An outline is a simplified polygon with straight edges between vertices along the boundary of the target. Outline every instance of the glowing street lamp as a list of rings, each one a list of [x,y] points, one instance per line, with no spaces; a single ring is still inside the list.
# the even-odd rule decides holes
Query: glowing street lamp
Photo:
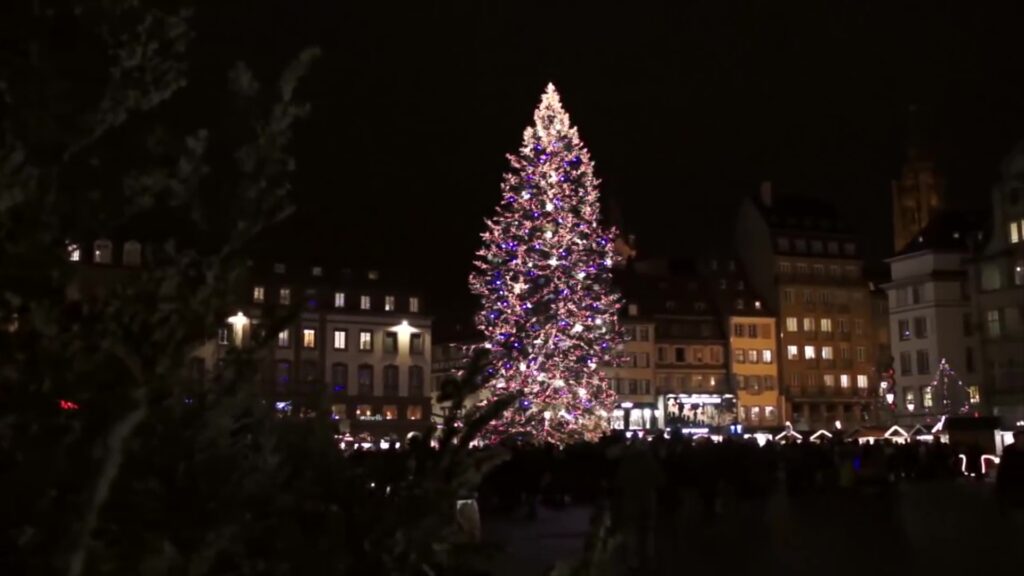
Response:
[[[243,342],[244,330],[245,326],[251,321],[240,311],[228,319],[228,322],[233,326],[233,335],[236,346],[241,346]]]

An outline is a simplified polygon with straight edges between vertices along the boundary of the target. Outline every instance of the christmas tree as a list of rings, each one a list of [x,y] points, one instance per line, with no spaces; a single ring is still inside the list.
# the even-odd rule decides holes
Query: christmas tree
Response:
[[[600,225],[597,179],[589,156],[562,106],[554,86],[548,86],[534,115],[534,125],[527,128],[518,154],[508,156],[513,170],[504,176],[502,198],[495,216],[488,221],[469,286],[484,304],[477,320],[491,351],[493,376],[489,385],[492,398],[513,394],[520,398],[490,429],[492,439],[512,434],[526,435],[537,441],[565,443],[577,440],[593,440],[606,430],[615,397],[599,367],[613,360],[622,339],[616,320],[620,301],[611,284],[614,230]]]
[[[942,358],[935,376],[929,386],[937,393],[942,404],[942,414],[951,416],[966,414],[970,409],[970,393],[957,374],[950,367],[945,358]]]

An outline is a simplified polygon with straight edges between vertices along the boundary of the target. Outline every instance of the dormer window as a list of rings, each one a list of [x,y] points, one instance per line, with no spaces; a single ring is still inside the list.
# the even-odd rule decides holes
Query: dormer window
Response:
[[[418,313],[420,308],[419,297],[409,297],[409,313]]]
[[[290,305],[290,288],[283,287],[279,289],[279,303],[283,305]]]
[[[638,314],[638,305],[635,303],[629,303],[627,307],[627,314],[630,316],[637,316]]]
[[[313,268],[312,266],[312,276],[316,277],[320,277],[323,275],[323,271],[322,267],[318,266],[314,266]]]
[[[334,308],[345,308],[345,292],[334,292]]]
[[[379,272],[376,270],[372,270],[368,271],[367,276],[369,280],[378,280],[379,278]]]
[[[97,264],[112,264],[112,243],[108,240],[97,240],[94,244],[94,249],[93,262]]]
[[[281,263],[275,263],[273,266],[273,272],[279,274],[283,274],[286,272],[286,268],[285,264]]]
[[[76,262],[80,261],[81,257],[79,245],[77,244],[69,244],[67,247],[67,252],[69,261]]]
[[[141,245],[136,241],[127,241],[123,247],[123,254],[122,263],[126,266],[141,266]]]
[[[260,285],[253,286],[253,303],[264,303],[264,287]]]
[[[395,311],[395,297],[390,295],[385,296],[385,311]]]
[[[371,299],[369,295],[361,295],[360,298],[360,310],[370,310],[371,306]]]

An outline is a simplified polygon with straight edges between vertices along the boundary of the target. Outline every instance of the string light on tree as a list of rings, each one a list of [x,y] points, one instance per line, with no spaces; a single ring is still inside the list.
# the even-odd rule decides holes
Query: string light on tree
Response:
[[[493,395],[520,394],[522,399],[491,426],[491,438],[523,433],[538,440],[560,443],[595,439],[606,430],[615,397],[598,366],[613,360],[623,338],[616,322],[620,299],[611,286],[611,268],[615,261],[612,229],[602,226],[599,220],[598,182],[589,156],[563,108],[555,88],[549,84],[534,115],[534,125],[526,129],[519,153],[509,156],[512,170],[504,176],[502,199],[495,216],[488,221],[470,282],[471,290],[482,299],[482,310],[476,319],[492,350],[494,377],[491,384]]]
[[[945,358],[942,358],[939,364],[939,368],[929,386],[938,393],[941,400],[943,415],[961,415],[969,412],[971,399],[969,391],[960,379],[956,372],[951,369]]]

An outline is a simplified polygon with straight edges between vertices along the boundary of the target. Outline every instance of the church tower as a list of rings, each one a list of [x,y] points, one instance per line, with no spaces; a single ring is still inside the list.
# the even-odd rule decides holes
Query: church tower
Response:
[[[898,252],[920,232],[943,206],[943,201],[945,182],[937,168],[934,156],[927,144],[921,130],[919,113],[913,105],[910,109],[910,125],[907,157],[903,165],[900,179],[892,181],[894,251]]]

